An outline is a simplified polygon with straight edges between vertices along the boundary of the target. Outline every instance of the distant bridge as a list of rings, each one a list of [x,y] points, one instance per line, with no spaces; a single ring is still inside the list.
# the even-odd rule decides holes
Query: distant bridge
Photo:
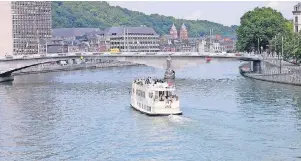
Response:
[[[171,69],[180,69],[188,66],[192,66],[204,63],[206,62],[205,58],[209,57],[213,58],[213,61],[218,61],[222,59],[229,59],[247,61],[260,61],[262,58],[258,56],[242,56],[231,53],[224,54],[220,53],[208,53],[186,52],[164,52],[154,53],[128,52],[120,53],[98,52],[78,52],[76,53],[70,53],[46,54],[23,55],[25,56],[16,55],[12,56],[0,57],[0,82],[8,79],[12,79],[11,74],[16,71],[24,69],[30,67],[53,62],[60,61],[69,60],[88,59],[95,59],[114,60],[142,64],[162,69],[166,68],[166,58],[171,55],[172,59]]]

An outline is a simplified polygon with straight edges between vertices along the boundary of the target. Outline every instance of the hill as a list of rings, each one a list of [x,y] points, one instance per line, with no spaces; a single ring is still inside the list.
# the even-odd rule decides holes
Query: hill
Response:
[[[133,11],[117,6],[110,6],[107,2],[87,1],[67,1],[63,2],[57,1],[52,1],[52,14],[53,28],[85,27],[94,27],[102,29],[113,26],[119,26],[123,25],[130,26],[136,26],[145,25],[151,27],[153,27],[158,34],[167,34],[172,24],[174,23],[178,30],[183,22],[188,27],[189,36],[198,36],[202,33],[209,33],[209,29],[212,28],[214,29],[214,33],[224,35],[231,36],[235,35],[235,30],[238,26],[233,26],[229,27],[216,23],[205,20],[192,20],[176,19],[170,16],[164,16],[156,14],[147,15],[141,12]]]

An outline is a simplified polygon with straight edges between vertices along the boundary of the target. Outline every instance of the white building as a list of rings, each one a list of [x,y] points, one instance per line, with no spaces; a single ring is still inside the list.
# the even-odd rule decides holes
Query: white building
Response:
[[[292,12],[294,16],[293,19],[294,28],[294,32],[299,32],[301,28],[301,21],[300,23],[301,19],[301,3],[298,3],[298,4],[294,6],[294,10]]]
[[[0,18],[2,22],[0,26],[0,55],[13,54],[30,54],[45,53],[46,49],[46,45],[39,45],[41,42],[49,40],[51,37],[51,30],[52,26],[51,15],[51,1],[2,1],[0,3]]]
[[[144,26],[140,26],[142,27],[113,27],[107,28],[104,32],[105,36],[109,38],[110,38],[110,49],[114,49],[117,48],[121,50],[119,51],[126,52],[157,52],[160,50],[159,45],[159,35],[155,32],[153,28]]]
[[[224,46],[223,46],[219,43],[215,43],[217,42],[213,43],[213,52],[217,53],[224,52]]]
[[[205,52],[205,48],[206,42],[205,40],[200,40],[198,44],[198,52],[203,53]]]

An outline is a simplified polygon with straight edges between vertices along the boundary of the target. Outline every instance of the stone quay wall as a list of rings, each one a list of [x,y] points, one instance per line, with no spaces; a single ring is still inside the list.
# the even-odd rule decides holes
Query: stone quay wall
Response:
[[[300,85],[301,87],[301,67],[299,66],[294,65],[288,62],[277,60],[273,59],[275,60],[263,60],[261,63],[261,73],[255,73],[251,71],[247,71],[241,72],[242,75],[246,77],[254,79],[259,80],[277,83],[287,84],[296,85]],[[251,63],[247,63],[239,69],[242,70],[242,68],[247,66],[251,66]]]

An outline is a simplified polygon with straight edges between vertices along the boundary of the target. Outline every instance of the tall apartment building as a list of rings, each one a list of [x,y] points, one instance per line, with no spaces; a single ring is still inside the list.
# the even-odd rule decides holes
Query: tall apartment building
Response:
[[[51,1],[0,1],[0,18],[2,22],[0,26],[0,55],[11,54],[23,55],[32,54],[41,54],[46,52],[46,46],[47,42],[51,37],[52,20],[51,19]]]

